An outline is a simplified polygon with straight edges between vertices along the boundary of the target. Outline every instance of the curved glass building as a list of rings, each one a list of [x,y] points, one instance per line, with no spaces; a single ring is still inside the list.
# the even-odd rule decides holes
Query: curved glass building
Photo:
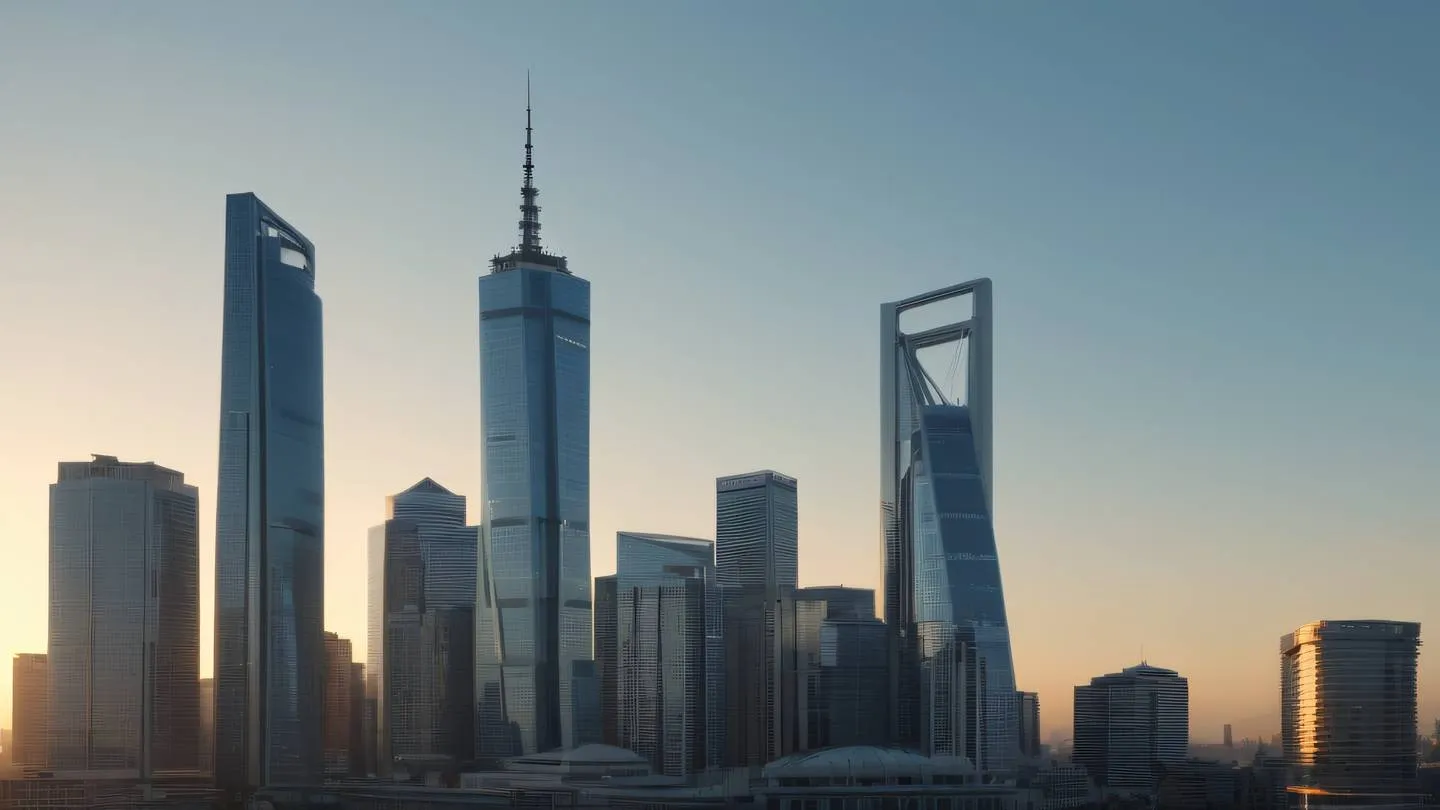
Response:
[[[1018,752],[1018,716],[1014,709],[1015,678],[992,518],[991,287],[989,279],[980,279],[882,306],[882,532],[885,567],[885,618],[891,634],[892,729],[897,744],[916,747],[929,755],[965,756],[986,772],[1013,768]],[[968,299],[970,315],[909,331],[902,329],[902,315]],[[920,356],[951,347],[951,371],[964,370],[964,399],[950,393]]]
[[[215,698],[215,772],[217,787],[229,795],[244,794],[266,785],[315,784],[323,775],[323,694],[326,670],[323,618],[324,448],[321,302],[315,291],[315,246],[252,193],[227,195],[220,432],[216,529]]]
[[[489,758],[541,752],[574,745],[576,706],[590,705],[584,692],[593,686],[589,513],[590,283],[572,274],[565,259],[541,249],[528,113],[520,246],[491,260],[491,272],[479,279],[483,518],[475,627],[476,757]]]
[[[1281,722],[1284,753],[1290,772],[1289,789],[1293,806],[1302,808],[1419,806],[1417,735],[1417,671],[1421,629],[1419,623],[1373,620],[1313,621],[1281,637]]]

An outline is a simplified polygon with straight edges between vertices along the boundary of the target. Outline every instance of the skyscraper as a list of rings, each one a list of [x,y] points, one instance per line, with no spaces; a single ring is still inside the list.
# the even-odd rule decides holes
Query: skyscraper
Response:
[[[388,775],[395,760],[447,760],[456,766],[472,759],[475,613],[477,572],[477,527],[466,525],[466,499],[428,478],[387,499],[387,521],[370,531],[369,568],[368,688],[377,705],[377,756],[381,775]]]
[[[599,692],[601,723],[601,743],[613,746],[620,746],[619,716],[619,659],[617,578],[614,574],[594,578],[594,651]]]
[[[218,488],[216,517],[215,702],[215,772],[217,787],[232,798],[266,785],[311,784],[321,779],[323,761],[324,623],[324,429],[321,301],[315,293],[315,253],[312,243],[251,193],[227,195]]]
[[[874,705],[885,702],[887,681],[883,657],[875,654],[884,645],[884,626],[874,618],[875,595],[873,590],[830,586],[797,589],[781,599],[776,713],[781,727],[780,755],[838,745],[884,745],[887,737],[886,707]]]
[[[1032,759],[1038,759],[1041,754],[1040,727],[1040,707],[1038,693],[1033,692],[1017,691],[1016,696],[1016,706],[1018,714],[1018,743],[1021,756]]]
[[[49,680],[46,653],[21,653],[15,655],[12,664],[12,744],[9,752],[11,764],[18,766],[45,766],[49,762]]]
[[[592,615],[589,542],[590,283],[572,274],[565,258],[545,252],[541,243],[528,101],[519,246],[491,261],[491,272],[479,279],[483,516],[482,582],[477,606],[475,679],[477,756],[503,756],[549,750],[574,744],[574,677],[592,658]]]
[[[769,469],[751,473],[721,477],[716,480],[717,502],[717,533],[715,545],[717,572],[722,586],[761,592],[773,600],[795,589],[798,581],[798,510],[797,481]]]
[[[1418,623],[1374,620],[1344,620],[1311,622],[1281,638],[1281,722],[1284,754],[1289,770],[1289,792],[1305,807],[1382,805],[1417,806],[1417,670],[1421,631]]]
[[[1187,757],[1189,720],[1188,681],[1173,671],[1142,663],[1119,672],[1093,678],[1088,686],[1075,686],[1074,699],[1073,761],[1085,767],[1091,778],[1111,793],[1154,794],[1163,768],[1183,763]]]
[[[199,700],[198,493],[180,473],[151,463],[128,463],[99,454],[87,462],[61,462],[57,482],[50,487],[49,766],[67,770],[133,769],[146,776],[155,772],[198,768]]]
[[[799,723],[793,646],[783,649],[788,615],[794,616],[792,599],[798,576],[798,501],[796,480],[772,471],[768,470],[716,479],[716,565],[723,601],[726,764],[738,766],[763,765],[797,749]]]
[[[719,704],[723,674],[720,594],[715,578],[714,545],[707,540],[646,533],[617,532],[617,550],[615,644],[618,665],[616,669],[617,744],[649,759],[657,772],[680,777],[721,765],[723,749],[723,719]],[[608,616],[596,622],[609,625]]]
[[[327,776],[343,776],[349,774],[351,762],[352,710],[352,646],[350,640],[342,638],[331,632],[325,632],[327,666],[325,696],[324,742],[325,771]]]
[[[927,754],[967,756],[983,771],[1006,771],[1014,766],[1017,752],[1014,669],[992,518],[991,284],[984,278],[881,306],[882,531],[885,562],[885,618],[892,635],[891,654],[894,732],[897,744],[917,746]],[[970,314],[910,333],[902,329],[902,316],[969,300]],[[963,394],[949,392],[945,369],[965,384]],[[941,367],[923,361],[943,352]]]

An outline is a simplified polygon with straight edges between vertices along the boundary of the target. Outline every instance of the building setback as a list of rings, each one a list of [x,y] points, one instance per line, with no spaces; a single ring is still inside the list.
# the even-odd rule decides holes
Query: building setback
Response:
[[[179,472],[150,463],[130,463],[98,454],[89,462],[61,462],[57,482],[50,487],[49,619],[49,766],[58,770],[134,770],[145,776],[162,771],[193,770],[198,767],[200,716],[199,700],[198,493]]]

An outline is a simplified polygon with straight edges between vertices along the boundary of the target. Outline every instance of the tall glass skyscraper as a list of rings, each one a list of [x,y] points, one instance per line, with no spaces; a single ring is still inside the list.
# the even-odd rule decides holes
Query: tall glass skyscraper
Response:
[[[1281,638],[1281,728],[1292,806],[1314,809],[1334,807],[1418,807],[1422,803],[1418,781],[1417,728],[1417,671],[1420,641],[1419,623],[1375,620],[1312,621]]]
[[[368,695],[376,700],[379,775],[388,776],[395,761],[447,761],[458,766],[471,760],[473,740],[473,648],[477,571],[477,527],[466,525],[466,499],[428,478],[389,498],[387,521],[370,532],[369,564]]]
[[[881,431],[882,435],[882,534],[885,564],[885,619],[891,631],[892,716],[897,744],[917,746],[927,755],[967,756],[984,772],[1013,769],[1019,747],[1012,657],[993,523],[991,360],[991,283],[986,278],[882,305]],[[908,332],[902,329],[901,316],[939,304],[968,299],[973,309],[968,317]],[[955,351],[947,360],[954,371],[964,368],[964,399],[949,393],[921,357],[949,347]]]
[[[723,599],[723,636],[725,652],[725,764],[735,766],[763,765],[798,749],[798,727],[793,645],[783,650],[790,602],[798,580],[798,503],[796,479],[768,470],[722,477],[716,480],[716,566]]]
[[[566,259],[542,250],[528,104],[519,247],[492,260],[490,273],[479,279],[483,516],[481,571],[475,628],[476,753],[480,758],[535,753],[575,744],[575,707],[586,703],[571,692],[577,675],[593,671],[589,523],[590,283],[570,273]]]
[[[97,454],[91,462],[61,462],[57,482],[50,487],[50,596],[49,647],[50,767],[67,770],[135,770],[146,776],[158,771],[195,769],[199,764],[199,603],[197,518],[198,492],[180,473],[151,463],[128,463]]]
[[[215,697],[215,772],[217,786],[227,795],[243,795],[265,785],[317,784],[323,772],[323,701],[326,666],[323,607],[324,567],[324,443],[321,302],[315,292],[315,255],[312,243],[251,193],[227,195],[219,463],[216,528]]]

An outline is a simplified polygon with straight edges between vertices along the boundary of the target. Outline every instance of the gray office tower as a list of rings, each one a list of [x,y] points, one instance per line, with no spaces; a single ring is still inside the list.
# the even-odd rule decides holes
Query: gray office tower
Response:
[[[591,572],[589,553],[590,283],[572,274],[565,258],[545,252],[541,244],[528,103],[519,247],[491,261],[491,272],[479,279],[483,518],[480,592],[476,615],[475,678],[477,757],[501,757],[573,746],[577,742],[575,708],[587,702],[574,692],[578,676],[582,692],[593,687]]]
[[[1075,686],[1072,762],[1084,766],[1092,779],[1109,793],[1154,794],[1163,768],[1183,763],[1187,758],[1189,710],[1187,680],[1174,671],[1142,663],[1119,672],[1093,678],[1088,686]]]
[[[234,800],[267,785],[315,784],[323,770],[323,716],[326,657],[324,641],[324,429],[321,301],[315,292],[315,254],[313,244],[254,195],[247,193],[227,196],[215,578],[215,778],[222,795]]]
[[[133,770],[146,777],[156,772],[199,768],[199,698],[198,493],[180,473],[151,463],[129,463],[98,454],[89,462],[61,462],[57,483],[50,486],[49,669],[50,723],[49,766],[57,770]]]
[[[1421,629],[1418,623],[1375,620],[1333,620],[1308,623],[1280,639],[1282,740],[1293,807],[1417,807],[1421,805],[1417,766],[1417,671]]]
[[[1016,691],[1016,709],[1018,713],[1018,742],[1021,758],[1037,759],[1041,756],[1040,723],[1040,708],[1038,694],[1034,692]]]
[[[886,658],[877,652],[886,649],[886,626],[875,617],[875,591],[841,586],[801,588],[781,604],[787,605],[782,624],[787,636],[782,647],[795,650],[794,668],[799,684],[796,691],[802,723],[794,749],[809,750],[833,746],[886,745],[889,732],[888,703],[888,668]]]
[[[613,744],[632,750],[649,760],[657,772],[673,776],[688,776],[722,764],[724,721],[721,702],[724,672],[720,591],[717,586],[713,544],[708,540],[621,531],[617,535],[617,570],[612,585],[597,579],[597,594],[613,589],[597,607],[597,659],[606,663],[601,691],[615,711]],[[602,616],[600,609],[615,610],[614,616]]]
[[[722,590],[725,657],[726,765],[763,765],[795,749],[798,724],[793,669],[787,671],[777,640],[783,637],[784,604],[798,585],[798,499],[795,479],[768,470],[717,478],[716,574]]]
[[[466,499],[427,477],[402,492],[388,497],[386,522],[369,530],[369,552],[366,696],[376,702],[377,775],[389,776],[396,763],[413,765],[416,769],[463,765],[473,758],[474,613],[476,600],[478,528],[466,525]]]
[[[993,524],[991,282],[983,278],[881,306],[881,384],[882,526],[885,619],[891,633],[890,651],[893,741],[931,755],[967,756],[985,773],[1012,770],[1019,750],[1011,647]],[[910,331],[902,329],[904,315],[924,317],[946,307],[969,302],[970,313]],[[942,388],[944,369],[963,370],[964,395]],[[930,368],[921,358],[943,355],[940,367]]]

